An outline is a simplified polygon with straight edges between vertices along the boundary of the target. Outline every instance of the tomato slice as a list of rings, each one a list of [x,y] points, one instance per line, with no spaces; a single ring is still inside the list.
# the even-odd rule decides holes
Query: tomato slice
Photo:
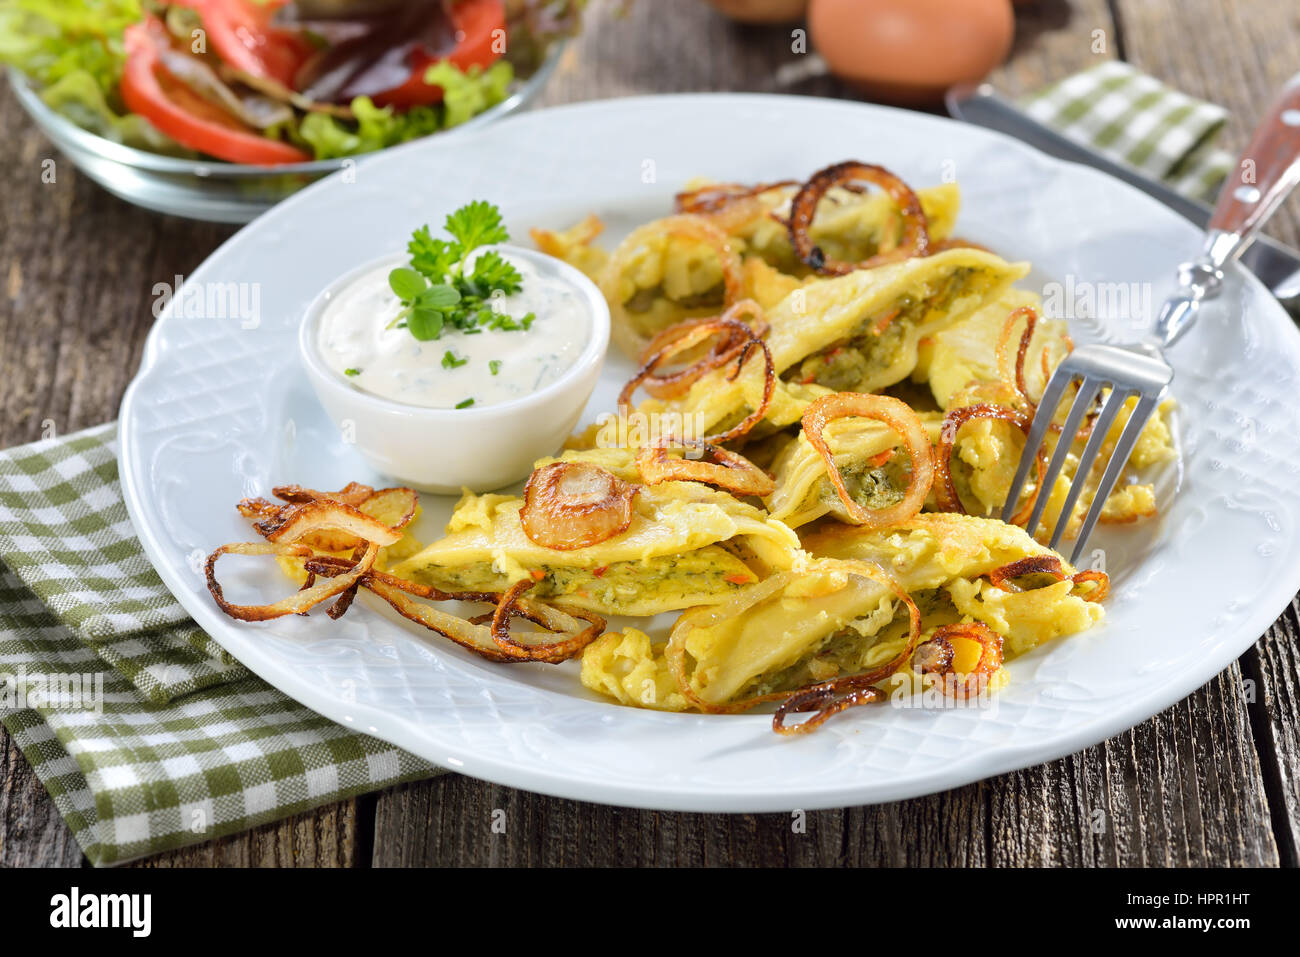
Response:
[[[198,13],[213,49],[227,65],[251,76],[273,80],[286,88],[291,88],[296,72],[316,50],[307,38],[299,31],[272,26],[271,21],[275,11],[287,4],[287,0],[169,0],[175,5],[190,8]]]
[[[126,60],[120,86],[124,102],[132,112],[142,115],[161,131],[183,145],[223,160],[258,165],[275,165],[310,160],[311,156],[298,148],[266,137],[220,107],[194,93],[164,69],[158,54],[159,45],[170,42],[166,29],[155,17],[148,16],[125,31]]]
[[[459,0],[449,7],[449,15],[457,33],[457,45],[444,56],[434,55],[417,48],[411,55],[412,74],[403,84],[375,95],[372,99],[379,106],[393,106],[400,109],[442,101],[443,92],[440,87],[426,83],[423,78],[428,67],[445,59],[464,71],[474,66],[486,68],[500,58],[503,49],[502,42],[505,36],[505,12],[503,0]]]

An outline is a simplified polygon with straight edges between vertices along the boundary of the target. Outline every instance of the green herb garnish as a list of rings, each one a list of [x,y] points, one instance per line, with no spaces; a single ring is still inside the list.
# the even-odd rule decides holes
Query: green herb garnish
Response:
[[[464,400],[456,404],[455,409],[461,409],[473,406],[475,401],[472,397]]]
[[[489,368],[491,375],[496,376],[499,372],[502,364],[501,360],[494,359],[488,361]]]
[[[456,356],[451,350],[447,350],[444,355],[441,361],[442,367],[446,369],[456,368],[467,364],[469,360],[466,358]]]
[[[443,229],[452,237],[450,241],[434,237],[427,225],[415,230],[408,245],[411,265],[394,269],[389,276],[389,285],[402,303],[403,310],[388,324],[388,328],[407,328],[418,341],[437,339],[447,327],[467,333],[479,332],[483,328],[510,331],[529,328],[536,317],[531,312],[519,319],[495,311],[489,302],[494,295],[505,296],[520,291],[523,279],[517,268],[492,249],[479,254],[470,269],[466,266],[471,253],[484,246],[509,241],[498,207],[481,200],[470,203],[447,216]]]
[[[356,376],[360,374],[360,370],[356,368],[348,368],[344,370],[346,376],[352,377]]]

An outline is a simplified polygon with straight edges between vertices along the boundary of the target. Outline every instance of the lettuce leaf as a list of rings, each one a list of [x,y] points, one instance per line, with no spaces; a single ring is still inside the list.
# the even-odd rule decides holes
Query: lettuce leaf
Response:
[[[382,149],[458,125],[505,99],[513,76],[513,68],[506,61],[498,61],[485,71],[476,67],[463,71],[444,61],[429,68],[426,78],[444,88],[443,104],[416,107],[400,113],[389,107],[379,108],[367,97],[357,97],[349,104],[356,121],[343,121],[323,113],[308,113],[295,127],[285,127],[280,131],[287,139],[312,151],[317,159],[343,158]]]
[[[119,99],[118,84],[124,63],[123,30],[143,16],[139,0],[0,0],[0,62],[16,67],[34,81],[39,97],[54,111],[91,132],[124,145],[171,155],[196,155],[161,133],[142,117],[129,113]]]
[[[40,91],[40,97],[50,108],[85,129],[109,140],[129,146],[163,154],[191,157],[196,155],[159,131],[142,116],[131,113],[120,114],[111,109],[101,87],[87,70],[75,70],[64,75]]]

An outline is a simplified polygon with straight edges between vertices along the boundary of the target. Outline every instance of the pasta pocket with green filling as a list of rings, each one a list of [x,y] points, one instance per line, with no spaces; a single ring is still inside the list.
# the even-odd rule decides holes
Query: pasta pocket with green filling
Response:
[[[950,515],[929,515],[874,531],[841,526],[806,538],[807,561],[740,590],[715,605],[685,611],[666,642],[656,643],[640,630],[607,633],[583,650],[582,683],[625,704],[667,710],[736,711],[795,695],[864,692],[892,679],[924,686],[923,675],[937,676],[936,648],[944,654],[943,674],[961,679],[983,667],[981,689],[998,686],[1004,644],[1015,655],[1047,640],[1086,629],[1103,618],[1104,575],[1078,572],[1019,529],[994,520]]]
[[[831,258],[857,263],[896,248],[904,235],[902,217],[892,197],[882,192],[864,192],[837,187],[828,191],[818,204],[808,235]],[[798,259],[790,242],[785,220],[789,218],[791,201],[799,188],[792,184],[763,191],[754,197],[763,214],[743,219],[727,231],[742,243],[741,252],[758,257],[785,274],[803,276],[808,274],[809,268]],[[958,184],[950,183],[915,190],[926,218],[930,242],[939,242],[951,238],[960,208],[961,198]],[[709,189],[710,183],[697,182],[687,187],[692,190]]]
[[[695,482],[673,481],[637,487],[627,528],[597,544],[567,550],[540,546],[527,535],[519,513],[525,501],[518,496],[466,494],[458,503],[443,537],[392,569],[395,575],[446,590],[503,592],[517,582],[531,580],[530,598],[555,600],[602,614],[646,616],[718,601],[773,569],[788,568],[798,554],[798,539],[789,528],[769,518],[765,512],[726,493]],[[610,465],[627,473],[626,452],[598,449],[594,463]],[[567,453],[560,461],[585,461],[583,454]]]
[[[1029,270],[1026,263],[1008,263],[992,253],[963,248],[808,283],[791,294],[765,316],[771,328],[766,338],[777,380],[761,434],[797,423],[810,401],[835,391],[875,392],[900,382],[914,372],[920,340],[958,322],[996,298]],[[734,364],[706,372],[681,398],[644,400],[636,410],[647,415],[689,415],[700,435],[723,432],[761,405],[765,384],[760,360],[752,356],[740,374],[735,374]]]

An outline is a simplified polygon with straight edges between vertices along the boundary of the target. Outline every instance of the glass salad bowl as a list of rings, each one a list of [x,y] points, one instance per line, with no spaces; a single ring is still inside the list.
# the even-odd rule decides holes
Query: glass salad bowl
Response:
[[[247,223],[295,191],[332,172],[364,164],[373,153],[351,157],[263,167],[212,160],[171,157],[122,145],[88,131],[47,106],[24,74],[12,67],[9,71],[10,83],[20,104],[57,149],[81,171],[111,193],[131,203],[147,209],[193,219],[241,224]],[[545,59],[531,75],[516,82],[506,99],[451,130],[431,134],[438,137],[486,125],[509,114],[531,101],[553,74],[565,46],[563,39],[552,43]]]

